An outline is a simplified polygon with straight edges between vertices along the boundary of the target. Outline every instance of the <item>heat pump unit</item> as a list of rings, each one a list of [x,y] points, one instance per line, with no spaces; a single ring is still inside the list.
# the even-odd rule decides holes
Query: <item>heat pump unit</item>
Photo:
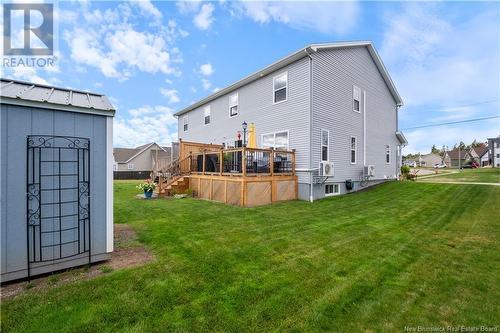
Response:
[[[320,164],[320,168],[321,176],[334,176],[334,163],[332,162],[321,162]]]
[[[367,165],[369,166],[364,166],[364,175],[368,177],[373,177],[374,175],[375,170],[375,166],[373,165]]]

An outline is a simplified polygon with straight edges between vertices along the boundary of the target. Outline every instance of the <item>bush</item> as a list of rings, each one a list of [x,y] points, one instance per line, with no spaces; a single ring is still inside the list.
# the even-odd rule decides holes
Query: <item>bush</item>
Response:
[[[404,166],[401,166],[401,173],[406,176],[407,175],[410,173],[410,167],[406,165],[402,165]]]

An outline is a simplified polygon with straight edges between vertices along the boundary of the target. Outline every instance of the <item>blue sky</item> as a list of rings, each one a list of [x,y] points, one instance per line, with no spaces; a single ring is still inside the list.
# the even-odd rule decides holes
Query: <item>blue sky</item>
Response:
[[[70,1],[58,3],[57,21],[58,25],[58,66],[50,70],[16,69],[3,69],[2,76],[97,92],[106,94],[117,108],[114,136],[115,146],[134,146],[153,141],[167,144],[177,137],[177,123],[172,114],[183,107],[310,43],[372,39],[405,102],[405,106],[400,112],[400,128],[404,129],[424,124],[500,115],[500,3],[428,2],[415,3],[383,2],[163,2]],[[500,134],[500,118],[481,122],[404,131],[410,143],[405,152],[428,151],[431,145],[452,145],[458,141],[482,140]]]

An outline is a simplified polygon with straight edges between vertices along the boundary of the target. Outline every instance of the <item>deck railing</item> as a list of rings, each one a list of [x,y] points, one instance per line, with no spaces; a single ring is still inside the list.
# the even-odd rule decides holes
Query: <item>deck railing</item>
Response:
[[[221,149],[217,151],[209,150],[205,151],[201,149],[197,152],[191,152],[191,161],[188,172],[200,174],[213,174],[237,176],[272,175],[295,175],[295,151],[269,149],[249,148],[245,147],[241,148]]]

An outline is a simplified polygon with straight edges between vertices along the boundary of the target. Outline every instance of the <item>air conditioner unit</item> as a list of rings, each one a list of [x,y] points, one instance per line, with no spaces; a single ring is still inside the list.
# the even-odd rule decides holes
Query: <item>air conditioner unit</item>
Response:
[[[324,162],[320,162],[320,170],[321,176],[334,176],[334,164],[333,162],[329,162],[323,161]]]
[[[368,177],[374,177],[375,167],[374,165],[367,165],[369,166],[364,166],[364,175]]]

